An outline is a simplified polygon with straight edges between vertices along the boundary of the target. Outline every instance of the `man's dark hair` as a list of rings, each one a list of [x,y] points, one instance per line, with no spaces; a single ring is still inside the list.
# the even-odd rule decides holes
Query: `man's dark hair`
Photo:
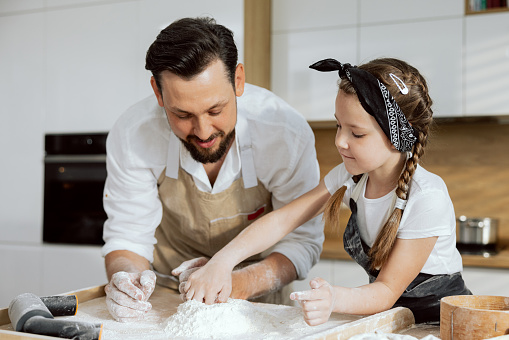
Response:
[[[217,24],[213,18],[203,17],[205,18],[185,18],[177,20],[161,31],[147,51],[145,68],[151,71],[158,87],[161,92],[160,73],[166,70],[184,79],[190,79],[203,71],[213,62],[218,59],[224,63],[228,78],[235,89],[235,72],[237,64],[238,53],[233,37],[233,32],[224,26]]]

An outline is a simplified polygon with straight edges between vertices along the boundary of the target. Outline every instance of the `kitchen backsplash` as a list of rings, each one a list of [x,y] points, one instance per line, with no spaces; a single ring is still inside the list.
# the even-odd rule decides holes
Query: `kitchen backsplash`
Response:
[[[441,176],[444,180],[447,186],[455,208],[456,216],[464,215],[468,217],[487,217],[499,219],[499,244],[504,246],[509,245],[509,123],[502,117],[498,118],[483,118],[443,119],[437,120],[420,164],[428,170]],[[316,148],[322,177],[341,161],[334,144],[334,139],[336,130],[333,124],[321,124],[313,121],[312,125],[316,138]],[[325,231],[326,237],[335,238],[340,236],[326,226]],[[345,221],[347,217],[344,213],[341,220]]]

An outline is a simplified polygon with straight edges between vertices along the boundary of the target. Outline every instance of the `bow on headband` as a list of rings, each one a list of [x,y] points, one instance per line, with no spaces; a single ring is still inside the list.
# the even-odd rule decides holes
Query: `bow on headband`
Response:
[[[415,132],[413,128],[409,123],[399,106],[388,90],[386,86],[370,73],[347,63],[343,64],[334,59],[327,59],[316,62],[308,67],[322,72],[333,71],[338,71],[340,78],[349,80],[355,89],[360,102],[363,107],[369,114],[373,116],[393,145],[401,152],[411,151],[416,139]],[[399,89],[400,84],[396,83]],[[408,91],[405,85],[405,90]]]

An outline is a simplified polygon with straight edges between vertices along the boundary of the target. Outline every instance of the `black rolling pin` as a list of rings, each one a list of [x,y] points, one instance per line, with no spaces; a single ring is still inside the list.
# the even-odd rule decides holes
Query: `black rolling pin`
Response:
[[[59,316],[71,316],[76,315],[78,307],[78,299],[76,295],[67,295],[63,296],[48,296],[40,298],[44,304],[48,309],[54,317]]]
[[[15,330],[30,333],[79,340],[100,340],[102,333],[102,324],[98,324],[68,320],[56,320],[40,298],[34,294],[28,293],[17,296],[10,304],[8,310],[8,315]]]

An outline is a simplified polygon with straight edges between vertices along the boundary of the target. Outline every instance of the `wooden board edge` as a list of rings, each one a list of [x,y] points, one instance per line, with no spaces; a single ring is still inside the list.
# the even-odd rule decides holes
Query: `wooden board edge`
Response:
[[[408,308],[402,307],[397,307],[386,311],[365,317],[361,319],[350,322],[339,328],[335,328],[333,332],[329,331],[326,332],[330,334],[317,334],[318,337],[313,339],[328,340],[345,340],[355,335],[366,333],[380,332],[389,333],[395,333],[409,328],[416,323],[413,313]]]
[[[95,286],[75,291],[69,292],[62,295],[76,295],[78,299],[78,303],[83,302],[84,302],[97,298],[102,297],[106,295],[104,289],[106,285],[107,284],[102,284],[104,285]]]
[[[5,340],[32,340],[34,339],[47,340],[62,339],[48,336],[34,334],[17,332],[12,331],[0,330],[0,339]]]

